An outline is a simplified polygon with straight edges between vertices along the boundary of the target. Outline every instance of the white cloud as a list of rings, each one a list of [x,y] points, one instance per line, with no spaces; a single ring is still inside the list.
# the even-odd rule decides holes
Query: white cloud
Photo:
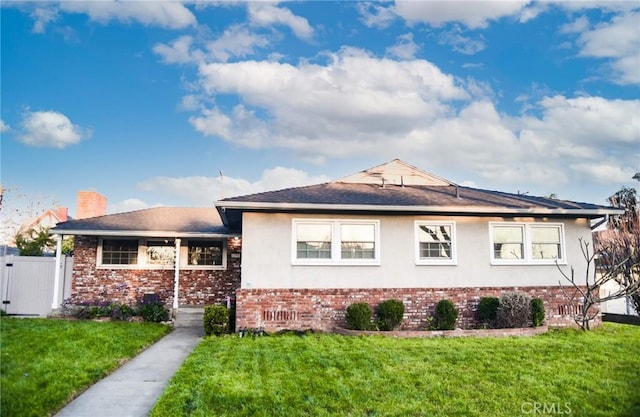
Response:
[[[39,111],[33,112],[27,111],[24,115],[21,123],[22,133],[19,140],[24,144],[32,146],[61,148],[78,143],[82,140],[91,136],[91,131],[73,124],[68,117],[61,113],[54,111]]]
[[[589,29],[590,24],[588,18],[585,16],[580,16],[572,22],[564,24],[560,28],[560,33],[581,33]]]
[[[252,25],[263,27],[269,27],[277,24],[287,26],[291,29],[296,36],[303,39],[309,39],[313,37],[314,30],[309,24],[307,19],[293,14],[290,9],[279,7],[271,3],[263,2],[250,2],[247,4],[249,16],[249,20]]]
[[[69,13],[76,13],[87,14],[91,20],[104,24],[108,23],[113,20],[124,22],[137,22],[145,25],[156,26],[171,29],[182,29],[196,24],[196,19],[192,12],[181,2],[129,1],[64,1],[59,3],[60,10]]]
[[[175,39],[168,44],[158,43],[153,47],[153,51],[160,56],[163,62],[169,64],[200,64],[208,62],[225,62],[232,58],[243,57],[254,54],[257,48],[263,48],[271,44],[266,36],[262,36],[252,32],[245,25],[231,25],[220,36],[213,40],[207,41],[199,41],[202,45],[196,46],[196,39],[188,35],[181,36]]]
[[[375,27],[379,29],[385,29],[398,17],[391,6],[387,7],[376,3],[368,2],[356,2],[356,8],[361,17],[360,21],[368,27]]]
[[[329,55],[329,64],[322,65],[303,62],[296,66],[284,63],[260,61],[247,61],[227,64],[217,63],[200,66],[201,85],[204,93],[214,96],[218,94],[239,95],[242,104],[228,111],[215,107],[204,111],[190,120],[196,129],[206,134],[254,148],[281,147],[296,149],[308,156],[313,153],[343,153],[340,143],[345,139],[362,141],[358,146],[378,145],[399,132],[405,132],[419,125],[447,114],[451,109],[447,102],[467,99],[468,95],[455,81],[453,77],[443,74],[435,65],[423,60],[396,61],[376,58],[359,49],[345,48],[338,53]],[[256,109],[268,114],[268,121],[256,116]]]
[[[327,176],[311,176],[306,172],[292,168],[276,167],[264,170],[260,179],[252,182],[246,179],[226,176],[211,177],[201,176],[179,177],[155,177],[138,184],[138,188],[146,192],[161,191],[167,195],[181,198],[195,205],[204,206],[212,206],[214,201],[224,198],[261,192],[320,183],[331,181]]]
[[[157,204],[153,205],[147,203],[142,200],[135,198],[130,198],[119,202],[113,203],[108,204],[108,214],[121,213],[145,209],[152,207],[157,207],[161,205]]]
[[[174,39],[169,45],[160,43],[154,45],[153,50],[155,53],[161,57],[163,62],[169,64],[175,63],[179,64],[183,64],[200,62],[202,59],[202,54],[192,49],[193,40],[192,36],[185,35]]]
[[[46,4],[41,7],[37,7],[31,11],[30,15],[34,20],[34,25],[32,31],[35,33],[44,33],[46,29],[47,24],[58,19],[58,13],[55,7],[47,6]]]
[[[478,1],[471,1],[462,3],[454,1],[396,1],[394,11],[410,24],[425,23],[435,27],[451,22],[458,22],[470,28],[482,28],[487,27],[490,21],[509,16],[517,16],[525,11],[531,12],[525,8],[529,2],[528,0],[514,0],[510,1],[494,1],[490,2]]]
[[[235,25],[226,29],[220,37],[207,43],[207,49],[210,55],[216,60],[225,62],[232,57],[246,57],[255,53],[256,48],[263,48],[269,45],[269,41],[265,36],[261,36],[252,32],[247,28],[242,25]]]
[[[416,55],[420,48],[414,41],[412,33],[408,33],[403,35],[398,36],[396,44],[386,49],[387,54],[402,59],[413,59]]]
[[[132,1],[103,0],[99,1],[70,1],[48,2],[18,2],[14,4],[18,7],[31,9],[30,14],[34,20],[33,33],[44,33],[48,24],[57,20],[60,13],[74,13],[87,15],[91,21],[107,24],[112,21],[118,21],[127,23],[135,22],[150,26],[156,26],[171,29],[182,29],[197,24],[196,19],[192,12],[181,2],[151,1]]]
[[[451,46],[454,51],[467,55],[472,55],[478,53],[486,48],[486,44],[481,34],[478,39],[473,39],[462,34],[462,30],[459,25],[455,25],[452,29],[441,33],[439,39],[439,43],[442,44]]]
[[[601,24],[590,30],[582,32],[578,39],[581,56],[608,59],[610,67],[613,71],[612,77],[614,82],[625,85],[630,84],[640,84],[640,12],[630,12],[613,17],[611,21]]]
[[[7,132],[11,130],[10,126],[7,124],[2,120],[0,120],[0,133],[4,133]]]

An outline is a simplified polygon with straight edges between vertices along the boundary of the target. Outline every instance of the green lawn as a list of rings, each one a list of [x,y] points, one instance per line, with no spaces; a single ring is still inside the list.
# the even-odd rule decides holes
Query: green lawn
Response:
[[[124,362],[167,333],[170,328],[164,325],[148,323],[74,321],[42,319],[17,319],[2,317],[0,324],[0,374],[0,412],[3,417],[22,417],[51,415],[71,399],[89,386],[115,369]]]
[[[558,415],[585,416],[640,416],[640,327],[606,323],[602,328],[587,333],[574,330],[553,331],[544,335],[525,338],[404,339],[377,337],[348,337],[321,335],[244,338],[231,337],[209,338],[200,344],[178,372],[151,413],[152,417],[187,416],[497,416]]]

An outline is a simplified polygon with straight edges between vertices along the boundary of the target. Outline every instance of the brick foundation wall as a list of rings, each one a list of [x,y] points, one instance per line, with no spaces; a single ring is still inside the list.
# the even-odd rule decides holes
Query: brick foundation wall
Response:
[[[158,294],[163,302],[169,305],[173,303],[174,271],[172,267],[165,269],[105,269],[96,267],[98,238],[89,236],[76,236],[74,246],[74,260],[71,302],[75,304],[82,302],[105,301],[134,304],[146,293]],[[179,305],[201,305],[226,302],[226,296],[235,301],[235,290],[240,287],[241,239],[227,239],[227,270],[208,270],[180,269]]]
[[[574,324],[572,317],[580,307],[569,304],[560,287],[511,287],[507,288],[387,289],[239,289],[237,293],[236,316],[236,329],[262,327],[267,331],[276,331],[284,329],[313,329],[329,331],[335,327],[345,326],[344,319],[347,307],[352,303],[361,302],[368,302],[373,308],[386,299],[401,299],[406,309],[401,329],[408,330],[422,330],[426,328],[428,316],[433,316],[437,302],[443,299],[450,299],[459,310],[458,327],[465,329],[477,328],[480,324],[476,317],[476,309],[481,297],[500,297],[503,293],[516,291],[544,299],[546,314],[546,323],[552,326],[565,326]]]

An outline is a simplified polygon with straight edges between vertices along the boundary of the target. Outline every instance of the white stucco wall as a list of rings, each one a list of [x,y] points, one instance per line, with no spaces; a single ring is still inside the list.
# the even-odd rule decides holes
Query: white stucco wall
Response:
[[[544,222],[545,220],[526,218],[507,219],[499,217],[486,218],[425,216],[364,216],[243,213],[242,288],[433,288],[466,287],[541,286],[557,286],[559,281],[568,286],[555,265],[492,265],[490,257],[489,223],[507,221],[530,222]],[[328,265],[324,266],[292,265],[292,221],[294,219],[357,219],[380,220],[380,264],[373,266],[348,266]],[[415,256],[414,220],[433,220],[456,221],[457,265],[416,265]],[[566,263],[563,267],[567,272],[573,264],[577,276],[582,282],[586,265],[579,246],[579,237],[591,243],[591,231],[587,219],[570,220],[548,219],[547,223],[564,223]]]

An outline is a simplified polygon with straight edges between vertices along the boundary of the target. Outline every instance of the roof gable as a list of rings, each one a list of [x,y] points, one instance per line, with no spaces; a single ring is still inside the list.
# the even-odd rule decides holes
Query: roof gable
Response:
[[[339,179],[333,182],[340,183],[374,184],[381,185],[415,185],[438,186],[445,186],[456,185],[452,182],[422,170],[398,159],[395,159],[388,162]]]

